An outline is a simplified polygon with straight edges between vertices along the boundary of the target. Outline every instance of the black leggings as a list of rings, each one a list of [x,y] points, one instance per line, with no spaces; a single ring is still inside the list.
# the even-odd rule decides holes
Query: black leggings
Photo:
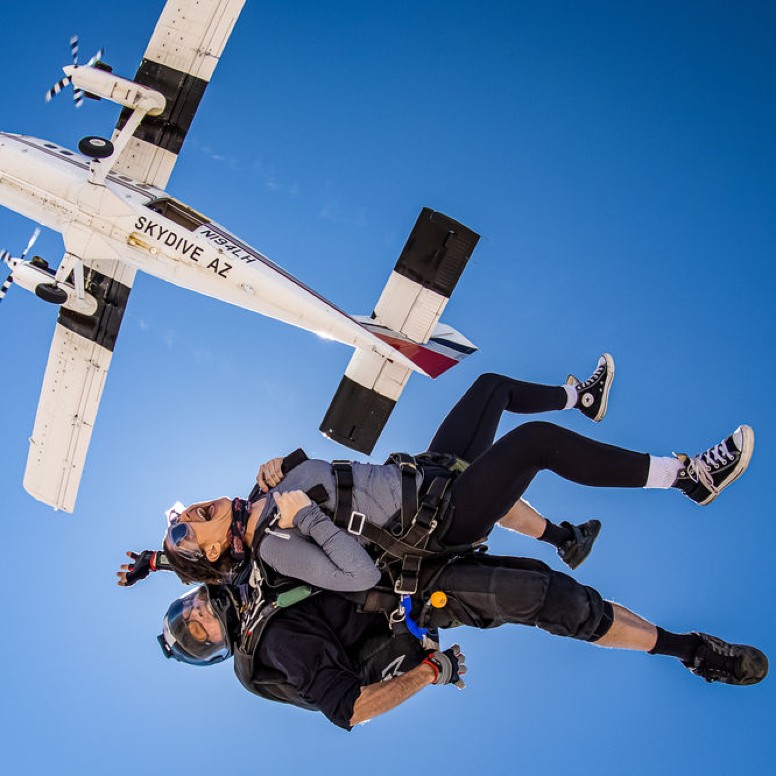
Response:
[[[430,451],[455,454],[472,464],[453,483],[451,494],[451,522],[445,537],[446,544],[463,544],[473,542],[487,535],[496,523],[522,495],[538,471],[548,469],[564,478],[584,485],[600,487],[642,487],[646,484],[650,455],[630,451],[595,441],[553,424],[535,421],[521,425],[494,442],[496,431],[503,412],[534,413],[562,409],[567,402],[564,388],[528,383],[495,374],[486,374],[479,377],[446,417],[429,445]]]

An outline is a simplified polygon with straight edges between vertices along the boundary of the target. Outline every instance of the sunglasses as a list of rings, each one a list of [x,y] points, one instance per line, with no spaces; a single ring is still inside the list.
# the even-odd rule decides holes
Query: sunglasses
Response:
[[[198,560],[205,555],[199,547],[196,535],[190,523],[184,522],[177,522],[177,520],[168,526],[166,533],[166,541],[183,557],[192,560]]]

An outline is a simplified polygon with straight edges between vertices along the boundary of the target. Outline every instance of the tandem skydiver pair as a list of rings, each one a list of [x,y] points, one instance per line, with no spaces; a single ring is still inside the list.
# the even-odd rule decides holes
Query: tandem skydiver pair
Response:
[[[498,522],[554,543],[572,568],[588,554],[601,524],[553,525],[520,500],[537,471],[548,469],[579,484],[601,487],[677,488],[699,504],[708,504],[745,471],[753,452],[754,434],[744,425],[698,456],[657,457],[606,445],[545,422],[526,423],[494,440],[503,411],[527,413],[576,408],[595,421],[603,418],[614,373],[613,359],[605,353],[592,376],[583,383],[571,377],[564,386],[542,386],[492,374],[482,375],[449,413],[425,453],[415,459],[399,456],[383,466],[316,461],[275,459],[261,466],[252,498],[202,502],[172,513],[161,554],[147,552],[122,568],[119,584],[129,584],[147,573],[150,561],[168,562],[183,580],[210,583],[184,595],[167,613],[162,641],[167,655],[198,664],[214,663],[234,653],[239,681],[259,695],[323,711],[331,721],[345,728],[396,706],[425,684],[461,680],[455,651],[432,649],[427,663],[425,648],[438,631],[461,623],[484,629],[515,622],[603,645],[673,655],[701,677],[731,684],[754,684],[767,674],[767,658],[759,650],[699,633],[675,634],[654,626],[590,588],[534,559],[491,556],[477,547]],[[379,684],[384,672],[400,664],[404,673],[390,689]],[[280,594],[295,602],[293,606],[276,605]],[[416,635],[397,625],[403,618]],[[426,629],[425,645],[415,637]]]

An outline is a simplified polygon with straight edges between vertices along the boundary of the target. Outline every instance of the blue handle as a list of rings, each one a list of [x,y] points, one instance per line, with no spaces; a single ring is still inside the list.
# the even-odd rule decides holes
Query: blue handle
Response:
[[[405,622],[407,627],[411,634],[420,640],[424,636],[428,633],[428,628],[421,628],[411,619],[412,605],[411,599],[409,595],[404,595],[401,600],[401,605],[405,612]]]

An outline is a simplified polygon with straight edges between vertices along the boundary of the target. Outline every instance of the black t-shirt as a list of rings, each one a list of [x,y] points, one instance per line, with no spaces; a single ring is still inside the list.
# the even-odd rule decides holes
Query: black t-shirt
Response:
[[[279,671],[299,698],[285,698],[296,705],[321,711],[334,724],[349,731],[354,706],[362,687],[401,674],[420,663],[425,654],[417,640],[405,634],[394,637],[383,614],[359,614],[354,604],[334,593],[322,592],[277,614],[268,624],[257,649],[254,672]]]

